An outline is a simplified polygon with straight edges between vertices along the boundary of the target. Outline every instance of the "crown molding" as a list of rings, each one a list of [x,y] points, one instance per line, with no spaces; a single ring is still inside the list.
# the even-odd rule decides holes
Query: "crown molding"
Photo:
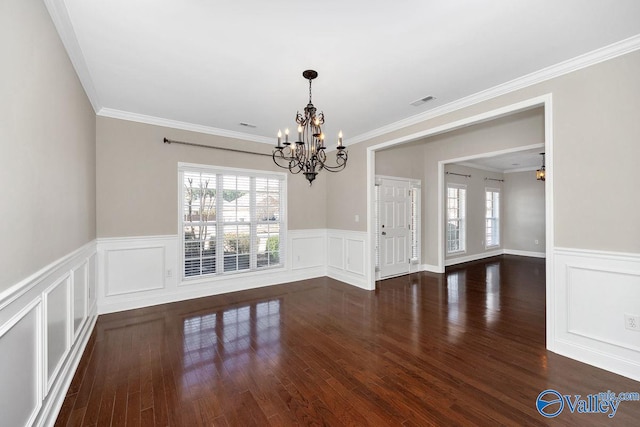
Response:
[[[345,141],[346,145],[351,145],[371,139],[451,112],[465,108],[496,97],[512,92],[576,71],[626,54],[640,49],[640,34],[623,40],[551,66],[457,100],[441,106],[409,117],[356,136]]]
[[[61,40],[67,52],[69,58],[73,66],[90,103],[96,113],[101,110],[102,107],[81,48],[63,0],[43,0]]]
[[[353,145],[442,115],[542,82],[591,66],[640,49],[640,34],[551,66],[435,108],[361,134],[345,140],[346,145]],[[138,114],[103,107],[100,101],[83,54],[63,0],[43,0],[75,70],[91,104],[97,115],[150,124],[257,142],[273,144],[273,139],[245,133]]]
[[[212,135],[237,139],[274,145],[274,138],[272,138],[245,133],[207,126],[157,117],[108,108],[101,108],[97,113],[98,116],[118,119],[159,126],[183,130]]]

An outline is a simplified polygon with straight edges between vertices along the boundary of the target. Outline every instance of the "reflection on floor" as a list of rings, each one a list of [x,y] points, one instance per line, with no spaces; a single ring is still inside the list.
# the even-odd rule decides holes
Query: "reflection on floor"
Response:
[[[545,351],[545,260],[511,256],[502,256],[449,268],[446,274],[419,273],[379,282],[376,292],[363,291],[328,278],[322,278],[101,316],[58,416],[58,425],[230,425],[234,426],[265,425],[490,425],[635,425],[640,417],[640,402],[622,402],[614,418],[601,414],[573,414],[566,408],[557,418],[546,419],[536,411],[536,399],[541,391],[554,388],[564,394],[584,395],[610,390],[619,392],[640,391],[639,383]]]

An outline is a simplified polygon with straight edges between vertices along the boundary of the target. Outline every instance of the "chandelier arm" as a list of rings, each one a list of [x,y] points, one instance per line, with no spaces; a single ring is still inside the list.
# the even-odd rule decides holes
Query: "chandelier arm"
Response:
[[[342,151],[342,152],[337,154],[336,157],[336,164],[335,166],[326,164],[325,162],[323,165],[323,169],[324,169],[331,172],[338,172],[344,169],[346,166],[348,158],[348,155],[346,151]]]

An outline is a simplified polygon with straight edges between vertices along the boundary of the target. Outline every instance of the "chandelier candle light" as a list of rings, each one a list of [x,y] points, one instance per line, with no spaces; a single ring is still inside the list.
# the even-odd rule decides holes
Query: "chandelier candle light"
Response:
[[[541,168],[536,171],[536,179],[540,181],[545,181],[546,177],[545,162],[545,152],[539,154],[542,155],[542,164]]]
[[[326,147],[324,142],[325,136],[321,129],[324,122],[324,112],[318,112],[312,101],[312,93],[311,88],[312,82],[319,74],[313,70],[305,70],[302,75],[309,81],[309,101],[304,110],[304,114],[297,112],[295,120],[297,124],[297,139],[294,143],[289,142],[289,130],[285,128],[284,141],[282,143],[282,133],[279,129],[277,136],[277,144],[273,151],[272,156],[274,162],[277,166],[287,169],[294,174],[303,172],[310,186],[316,176],[322,169],[332,172],[339,172],[345,168],[348,156],[344,145],[342,131],[338,135],[338,140],[335,164],[329,165],[327,161]]]

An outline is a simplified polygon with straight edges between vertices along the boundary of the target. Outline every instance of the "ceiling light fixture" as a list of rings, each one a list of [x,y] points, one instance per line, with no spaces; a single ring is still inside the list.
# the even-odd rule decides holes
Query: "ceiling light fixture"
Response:
[[[544,152],[539,154],[542,155],[542,164],[541,168],[536,171],[536,179],[541,181],[545,181],[546,176],[545,165],[545,153]]]
[[[317,175],[322,169],[332,172],[339,172],[345,168],[348,156],[343,141],[342,131],[338,135],[338,140],[335,165],[328,165],[324,142],[325,136],[321,128],[324,123],[324,115],[322,111],[318,113],[316,108],[312,103],[312,92],[311,88],[312,82],[319,74],[313,70],[305,70],[302,75],[309,81],[309,101],[304,110],[304,115],[297,111],[296,118],[298,136],[296,142],[289,143],[289,129],[285,130],[285,139],[283,144],[281,130],[278,131],[277,144],[273,151],[272,156],[274,162],[277,166],[287,169],[294,174],[303,172],[310,186]]]

